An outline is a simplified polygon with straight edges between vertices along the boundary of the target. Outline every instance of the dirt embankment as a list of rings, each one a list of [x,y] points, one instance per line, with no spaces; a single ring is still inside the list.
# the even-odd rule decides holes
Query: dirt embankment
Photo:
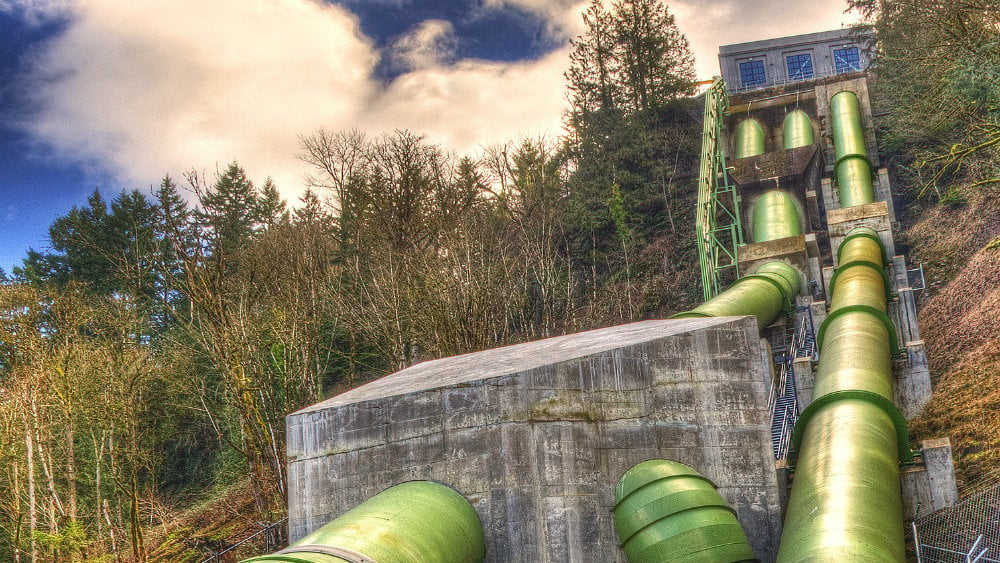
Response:
[[[960,489],[977,484],[988,478],[1000,477],[997,469],[1000,465],[1000,250],[994,242],[1000,234],[1000,198],[981,196],[976,201],[960,207],[941,206],[925,211],[919,221],[904,234],[912,248],[911,259],[924,264],[929,288],[927,298],[919,314],[921,335],[927,346],[934,387],[934,395],[921,415],[911,423],[911,433],[918,438],[949,436],[953,446]]]

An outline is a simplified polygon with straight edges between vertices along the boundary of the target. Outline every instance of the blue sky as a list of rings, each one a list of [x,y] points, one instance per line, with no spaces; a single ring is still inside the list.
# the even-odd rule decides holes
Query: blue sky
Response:
[[[176,178],[191,169],[209,173],[237,159],[256,181],[271,175],[289,202],[302,193],[306,168],[294,158],[297,136],[319,129],[359,129],[371,135],[405,127],[459,153],[474,153],[483,146],[541,134],[558,135],[565,102],[563,75],[567,63],[568,39],[580,31],[580,0],[197,0],[0,0],[0,267],[9,273],[30,248],[47,250],[47,226],[98,188],[109,200],[122,189],[150,190],[167,173]],[[715,74],[717,45],[835,28],[853,20],[843,14],[843,0],[801,0],[795,13],[778,0],[682,0],[669,3],[695,52],[699,77]]]

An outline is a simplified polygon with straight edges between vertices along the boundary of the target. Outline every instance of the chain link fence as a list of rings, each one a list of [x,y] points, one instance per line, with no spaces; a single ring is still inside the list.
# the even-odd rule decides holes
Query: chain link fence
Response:
[[[954,506],[936,512],[913,522],[914,542],[917,546],[917,563],[1000,563],[1000,482],[995,482],[969,495]]]

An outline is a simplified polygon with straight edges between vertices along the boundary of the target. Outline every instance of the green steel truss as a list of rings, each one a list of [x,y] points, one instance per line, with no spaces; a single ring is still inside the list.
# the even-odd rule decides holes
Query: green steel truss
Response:
[[[702,150],[699,181],[696,226],[704,299],[708,301],[720,292],[724,273],[730,269],[735,270],[731,279],[738,278],[737,247],[744,244],[739,208],[739,197],[735,185],[730,181],[726,168],[725,151],[723,139],[724,117],[729,104],[723,80],[717,77],[706,93]]]

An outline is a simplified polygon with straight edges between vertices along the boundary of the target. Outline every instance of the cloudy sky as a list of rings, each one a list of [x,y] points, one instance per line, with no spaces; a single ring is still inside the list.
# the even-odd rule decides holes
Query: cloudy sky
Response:
[[[332,130],[356,128],[373,134],[407,128],[459,153],[472,153],[483,145],[541,133],[558,134],[566,98],[563,76],[567,63],[568,39],[581,31],[579,13],[585,3],[571,0],[0,0],[0,267],[9,272],[30,247],[47,250],[47,225],[99,188],[109,201],[122,189],[150,190],[167,172],[175,177],[190,169],[210,172],[236,159],[257,182],[271,175],[289,202],[301,194],[304,166],[294,159],[297,137],[322,127]],[[668,4],[695,51],[699,79],[716,75],[718,45],[837,28],[853,22],[842,0],[674,0]]]

